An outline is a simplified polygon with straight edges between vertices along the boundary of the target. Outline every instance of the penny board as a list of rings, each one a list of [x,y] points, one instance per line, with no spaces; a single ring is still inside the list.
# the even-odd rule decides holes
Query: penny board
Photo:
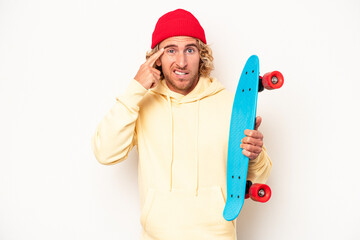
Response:
[[[223,216],[226,220],[231,221],[235,219],[239,214],[244,203],[248,168],[249,158],[242,154],[242,149],[240,147],[241,141],[245,136],[244,130],[249,129],[254,130],[255,122],[259,82],[259,60],[257,56],[253,55],[247,60],[238,83],[233,104],[230,126],[227,163],[227,201],[223,212]]]

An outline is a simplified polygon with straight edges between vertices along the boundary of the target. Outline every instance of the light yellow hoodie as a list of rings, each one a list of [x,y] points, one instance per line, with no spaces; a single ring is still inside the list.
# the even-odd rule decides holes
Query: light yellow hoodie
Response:
[[[169,90],[164,80],[152,90],[147,90],[135,80],[132,80],[124,94],[116,98],[117,101],[98,126],[92,140],[92,147],[98,161],[103,164],[112,164],[120,162],[126,159],[131,149],[136,145],[139,154],[138,173],[141,210],[142,240],[236,240],[236,231],[235,220],[229,222],[224,219],[222,215],[226,200],[226,175],[228,139],[232,106],[234,95],[225,90],[218,80],[211,78],[200,78],[194,90],[185,96]],[[270,172],[271,162],[264,148],[262,152],[257,159],[249,162],[248,178],[254,182],[265,182]]]

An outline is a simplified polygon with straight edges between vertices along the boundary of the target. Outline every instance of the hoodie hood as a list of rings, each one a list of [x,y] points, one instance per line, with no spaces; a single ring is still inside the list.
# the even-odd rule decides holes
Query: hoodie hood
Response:
[[[216,94],[221,91],[225,89],[223,85],[215,78],[210,78],[200,77],[198,82],[196,86],[189,94],[185,95],[171,91],[168,87],[165,80],[161,80],[161,82],[154,88],[149,91],[162,95],[167,98],[169,96],[171,100],[176,102],[180,104],[181,103],[186,103],[195,102],[211,96]]]

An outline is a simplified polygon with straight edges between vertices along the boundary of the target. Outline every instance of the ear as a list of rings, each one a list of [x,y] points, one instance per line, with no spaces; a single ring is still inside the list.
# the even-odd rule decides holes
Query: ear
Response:
[[[156,65],[156,66],[160,67],[161,66],[161,62],[160,58],[158,58],[155,63]]]

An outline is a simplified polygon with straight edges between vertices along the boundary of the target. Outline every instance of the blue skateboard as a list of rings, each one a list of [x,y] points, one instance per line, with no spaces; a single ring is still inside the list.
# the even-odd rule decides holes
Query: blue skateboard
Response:
[[[244,202],[244,199],[250,197],[256,201],[264,202],[268,201],[271,195],[271,190],[266,184],[253,184],[247,180],[247,175],[249,158],[242,154],[242,150],[240,147],[241,141],[245,136],[244,131],[247,129],[254,130],[256,113],[258,92],[265,88],[269,90],[279,88],[283,85],[283,77],[281,73],[277,71],[266,73],[262,78],[259,74],[259,60],[257,56],[253,54],[247,61],[242,72],[237,88],[233,104],[230,127],[228,148],[227,171],[227,201],[223,212],[223,216],[226,220],[231,221],[235,219],[240,212]]]

